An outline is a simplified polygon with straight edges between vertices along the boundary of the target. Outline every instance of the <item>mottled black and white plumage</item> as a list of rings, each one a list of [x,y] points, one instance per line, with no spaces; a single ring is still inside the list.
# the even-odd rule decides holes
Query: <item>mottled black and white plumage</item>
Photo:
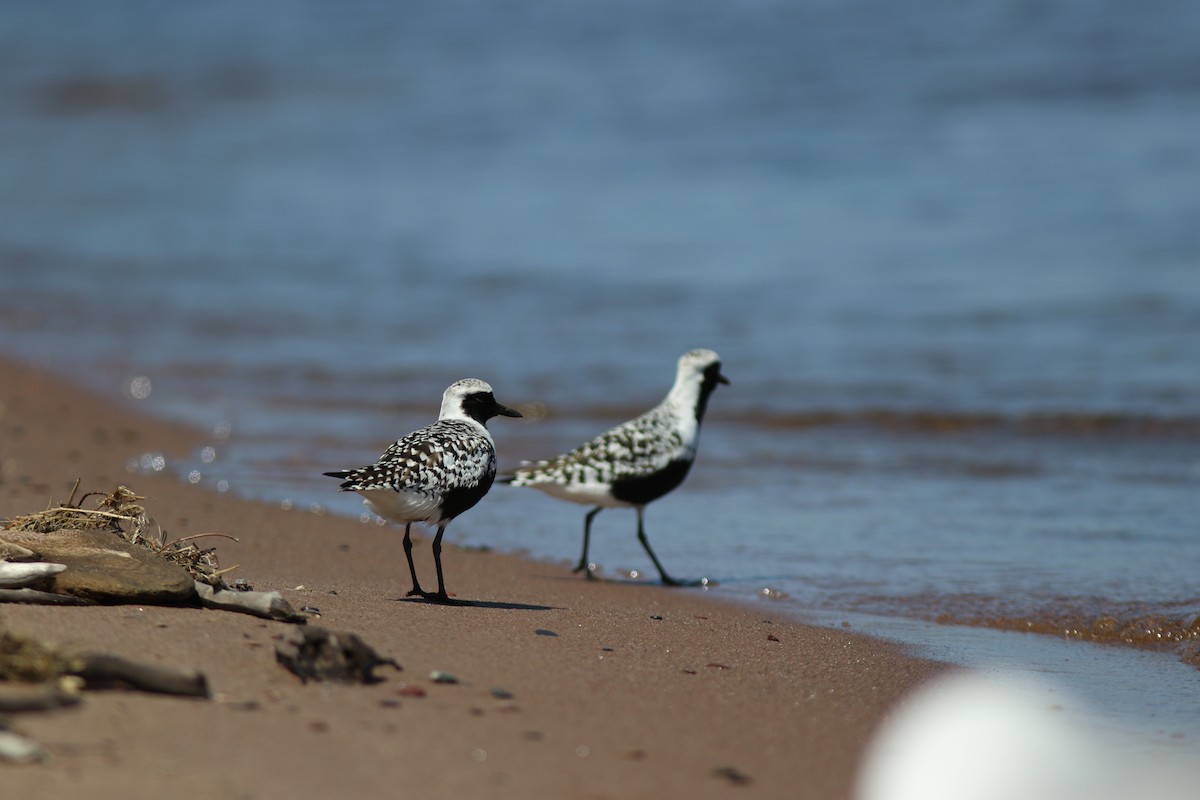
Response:
[[[593,567],[588,560],[591,522],[603,508],[636,508],[639,539],[658,570],[663,584],[674,585],[681,583],[667,575],[650,546],[643,527],[643,507],[681,485],[696,456],[700,428],[709,397],[718,384],[730,382],[721,374],[721,363],[717,353],[703,348],[686,352],[679,360],[675,382],[665,399],[653,409],[606,432],[570,452],[548,460],[524,463],[507,482],[515,486],[529,486],[555,497],[595,507],[585,516],[583,552],[575,571],[584,571],[587,578],[593,578]]]
[[[485,425],[487,420],[498,415],[520,417],[520,413],[497,403],[491,386],[479,379],[463,379],[445,389],[438,421],[395,441],[375,463],[361,468],[323,473],[343,480],[339,489],[359,493],[367,506],[382,518],[405,525],[404,547],[413,583],[410,594],[443,601],[447,601],[441,561],[441,539],[450,521],[479,502],[492,486],[496,472],[496,457],[493,440]],[[426,592],[420,586],[413,561],[410,531],[412,522],[421,522],[438,526],[432,547],[438,580],[437,593]]]

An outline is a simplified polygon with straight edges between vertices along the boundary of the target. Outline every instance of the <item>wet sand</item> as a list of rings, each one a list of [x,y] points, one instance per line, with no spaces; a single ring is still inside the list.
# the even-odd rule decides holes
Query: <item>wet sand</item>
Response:
[[[738,797],[849,798],[860,754],[872,730],[908,691],[943,667],[905,655],[890,644],[842,631],[805,626],[774,617],[770,606],[744,608],[717,601],[699,592],[624,582],[586,582],[559,565],[448,547],[444,554],[448,588],[464,605],[445,606],[407,600],[408,577],[396,529],[241,500],[188,485],[165,474],[130,475],[126,460],[148,450],[187,454],[201,436],[187,428],[140,415],[116,398],[96,397],[38,371],[0,360],[0,519],[66,500],[77,477],[84,490],[134,489],[171,538],[220,531],[241,541],[214,539],[222,565],[260,589],[280,589],[294,605],[320,608],[319,626],[356,633],[381,653],[402,663],[401,673],[382,667],[377,685],[304,684],[275,663],[274,641],[289,626],[231,612],[145,606],[71,607],[0,605],[0,626],[69,648],[93,649],[207,673],[215,699],[202,701],[117,691],[91,692],[79,708],[19,716],[14,727],[42,741],[51,757],[42,765],[1,767],[7,796],[60,797],[83,788],[92,800],[215,793],[230,798],[378,797],[531,798]],[[434,582],[428,535],[417,543],[418,570]],[[434,669],[455,674],[458,684],[433,683]],[[469,512],[456,525],[471,526]]]

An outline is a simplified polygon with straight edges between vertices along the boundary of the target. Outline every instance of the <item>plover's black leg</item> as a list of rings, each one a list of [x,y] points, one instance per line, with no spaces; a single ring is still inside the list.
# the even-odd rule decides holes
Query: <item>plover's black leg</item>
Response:
[[[403,546],[410,571],[413,587],[407,594],[407,596],[425,596],[426,592],[420,587],[412,555],[411,526],[411,522],[406,524],[403,542]]]
[[[702,585],[702,581],[698,580],[681,581],[672,577],[666,572],[650,545],[644,530],[643,517],[643,507],[637,506],[638,531],[637,535],[639,540],[650,557],[660,574],[660,581],[667,586],[697,586]]]
[[[442,538],[447,525],[443,524],[439,526],[432,545],[438,583],[438,591],[432,595],[426,595],[427,599],[432,599],[446,602],[449,598],[445,589],[442,564],[441,560],[442,544]]]
[[[587,579],[596,579],[588,559],[588,555],[590,539],[590,530],[592,522],[595,516],[602,510],[602,506],[598,506],[593,509],[585,516],[585,520],[583,542],[583,549],[580,561],[573,571],[577,573],[583,571]]]

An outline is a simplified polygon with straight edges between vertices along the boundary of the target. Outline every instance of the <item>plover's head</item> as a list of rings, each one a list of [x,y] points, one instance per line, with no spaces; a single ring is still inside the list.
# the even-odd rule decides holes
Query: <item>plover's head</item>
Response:
[[[484,381],[472,378],[456,381],[444,391],[439,419],[454,418],[461,418],[471,419],[481,424],[496,416],[521,417],[521,413],[498,403],[495,399],[492,387]]]
[[[717,383],[729,384],[729,380],[721,373],[721,360],[717,353],[708,349],[694,349],[682,355],[678,361],[677,378],[677,383],[689,382],[697,379],[710,393]]]

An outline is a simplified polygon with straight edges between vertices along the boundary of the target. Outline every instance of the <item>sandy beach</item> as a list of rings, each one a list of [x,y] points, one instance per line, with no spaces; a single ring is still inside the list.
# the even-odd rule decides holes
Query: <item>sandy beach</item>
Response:
[[[195,431],[139,415],[116,398],[97,397],[26,366],[0,360],[0,519],[66,501],[77,478],[83,490],[108,491],[123,483],[137,492],[171,538],[209,532],[227,533],[240,541],[214,539],[221,562],[258,589],[280,589],[294,605],[320,608],[321,616],[309,623],[356,634],[404,669],[379,668],[376,685],[304,684],[275,661],[274,644],[289,625],[225,611],[146,606],[60,607],[0,605],[0,626],[65,648],[102,651],[207,674],[214,698],[190,700],[125,691],[89,692],[80,707],[15,718],[14,727],[42,742],[50,756],[42,765],[0,766],[7,797],[61,798],[84,789],[92,799],[211,795],[233,798],[403,797],[639,798],[644,797],[849,798],[860,754],[874,728],[909,690],[941,669],[877,640],[776,618],[769,603],[747,609],[715,601],[700,592],[632,582],[585,582],[565,567],[488,552],[446,548],[447,585],[463,605],[445,606],[404,599],[408,581],[397,529],[246,501],[188,485],[170,476],[126,473],[125,462],[144,451],[185,454],[200,437]],[[417,545],[418,569],[432,576],[428,534]],[[434,670],[452,673],[457,684],[434,683]]]

